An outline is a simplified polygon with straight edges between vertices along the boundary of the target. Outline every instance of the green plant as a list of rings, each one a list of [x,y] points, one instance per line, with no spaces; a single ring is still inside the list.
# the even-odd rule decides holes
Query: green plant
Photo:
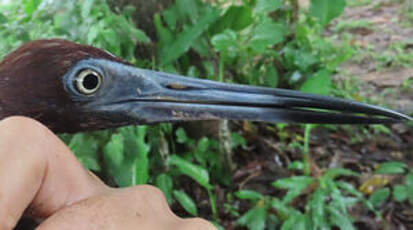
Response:
[[[159,40],[154,43],[157,54],[144,60],[137,60],[135,56],[136,44],[150,42],[144,33],[135,26],[131,16],[134,8],[128,7],[113,12],[104,0],[62,1],[23,0],[0,4],[0,56],[23,43],[34,39],[56,37],[96,46],[107,50],[136,65],[197,77],[201,76],[215,80],[272,87],[294,88],[305,92],[321,94],[332,94],[361,101],[367,101],[360,94],[359,82],[350,77],[334,84],[330,77],[341,69],[337,67],[358,51],[367,51],[367,58],[375,58],[380,63],[407,67],[412,56],[405,49],[406,44],[393,44],[386,58],[373,52],[371,46],[356,48],[335,43],[334,38],[327,38],[322,34],[327,25],[344,11],[346,1],[312,0],[309,9],[298,9],[295,0],[253,0],[233,1],[220,4],[197,0],[178,0],[168,8],[155,15],[154,22]],[[85,167],[96,172],[108,183],[114,186],[128,186],[146,183],[153,183],[162,190],[169,204],[173,207],[181,206],[191,217],[204,214],[219,227],[223,216],[250,229],[332,229],[337,226],[343,229],[354,229],[354,220],[348,211],[355,203],[360,202],[379,217],[378,207],[392,197],[399,202],[412,202],[412,176],[405,165],[396,163],[382,164],[375,172],[405,176],[403,182],[390,188],[385,187],[375,191],[367,198],[345,179],[358,177],[357,173],[344,169],[325,169],[318,173],[312,171],[310,140],[313,125],[300,126],[305,132],[290,138],[293,132],[286,124],[269,125],[263,128],[247,122],[252,127],[250,131],[240,130],[238,123],[230,134],[231,149],[249,153],[259,144],[250,142],[251,136],[262,135],[254,129],[275,130],[285,149],[299,149],[302,159],[296,159],[288,165],[292,176],[273,182],[270,194],[263,194],[249,190],[237,190],[232,182],[232,176],[221,159],[220,141],[211,137],[191,138],[180,125],[164,124],[152,127],[147,126],[131,127],[95,132],[61,136]],[[358,144],[375,134],[387,134],[391,131],[385,126],[375,126],[371,128],[344,128]],[[365,21],[338,23],[334,32],[370,26]],[[199,188],[202,199],[209,200],[207,211],[197,201],[191,188]],[[224,204],[218,203],[216,194],[223,190],[227,193]],[[329,130],[342,131],[334,126],[328,126]],[[351,6],[356,1],[347,1]],[[408,89],[409,81],[403,87]]]
[[[400,162],[387,162],[379,165],[375,171],[376,174],[397,175],[403,175],[404,179],[402,184],[397,184],[393,187],[392,194],[394,200],[398,202],[402,202],[407,201],[413,204],[413,172],[407,169],[407,164]],[[379,204],[384,202],[390,198],[391,192],[390,188],[385,188],[376,191],[371,195],[370,199],[375,201],[374,203]]]
[[[317,178],[308,176],[297,176],[281,179],[272,183],[275,188],[288,191],[281,199],[269,196],[265,196],[257,192],[246,190],[241,190],[236,193],[237,197],[244,200],[248,200],[253,203],[253,207],[238,219],[237,223],[255,230],[268,229],[268,226],[274,225],[276,229],[330,229],[335,226],[341,229],[355,229],[353,223],[353,219],[347,211],[351,207],[358,202],[364,203],[367,208],[377,213],[374,208],[373,201],[365,199],[362,193],[355,189],[353,185],[336,179],[339,177],[357,177],[358,174],[349,170],[337,168],[335,169],[330,169]],[[303,211],[289,205],[300,196],[305,196],[306,200],[303,205]]]
[[[351,21],[341,21],[337,23],[338,24],[334,26],[334,30],[337,32],[341,32],[351,30],[364,28],[362,29],[372,29],[373,25],[370,21],[364,20],[353,20]]]

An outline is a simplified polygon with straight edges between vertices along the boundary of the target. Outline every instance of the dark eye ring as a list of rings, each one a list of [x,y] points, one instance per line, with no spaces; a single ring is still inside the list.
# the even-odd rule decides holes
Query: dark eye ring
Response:
[[[90,69],[84,69],[78,73],[75,79],[75,86],[79,93],[86,95],[90,95],[94,93],[100,88],[102,80],[102,78],[100,74]]]

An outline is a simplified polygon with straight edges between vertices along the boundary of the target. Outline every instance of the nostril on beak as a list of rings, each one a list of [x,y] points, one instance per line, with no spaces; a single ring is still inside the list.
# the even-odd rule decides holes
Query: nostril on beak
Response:
[[[189,87],[178,83],[168,83],[170,84],[166,85],[166,88],[176,90],[185,90],[189,89]]]

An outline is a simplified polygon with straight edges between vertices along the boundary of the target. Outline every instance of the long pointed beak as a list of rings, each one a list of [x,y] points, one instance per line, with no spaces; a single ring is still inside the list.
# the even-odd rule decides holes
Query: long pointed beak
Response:
[[[376,106],[332,97],[308,94],[295,91],[269,88],[229,84],[191,78],[159,72],[134,68],[130,68],[127,75],[129,79],[118,82],[116,100],[102,108],[107,112],[114,112],[119,113],[120,111],[135,123],[152,123],[172,121],[207,120],[225,119],[258,121],[263,122],[312,123],[323,124],[327,123],[336,124],[365,124],[390,123],[413,120],[412,118],[404,114]]]

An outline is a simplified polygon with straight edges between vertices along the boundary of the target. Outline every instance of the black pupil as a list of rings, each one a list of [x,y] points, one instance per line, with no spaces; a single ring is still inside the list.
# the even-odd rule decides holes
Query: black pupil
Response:
[[[99,83],[99,80],[97,76],[92,74],[87,74],[89,75],[85,76],[82,83],[84,88],[88,90],[95,90]]]

